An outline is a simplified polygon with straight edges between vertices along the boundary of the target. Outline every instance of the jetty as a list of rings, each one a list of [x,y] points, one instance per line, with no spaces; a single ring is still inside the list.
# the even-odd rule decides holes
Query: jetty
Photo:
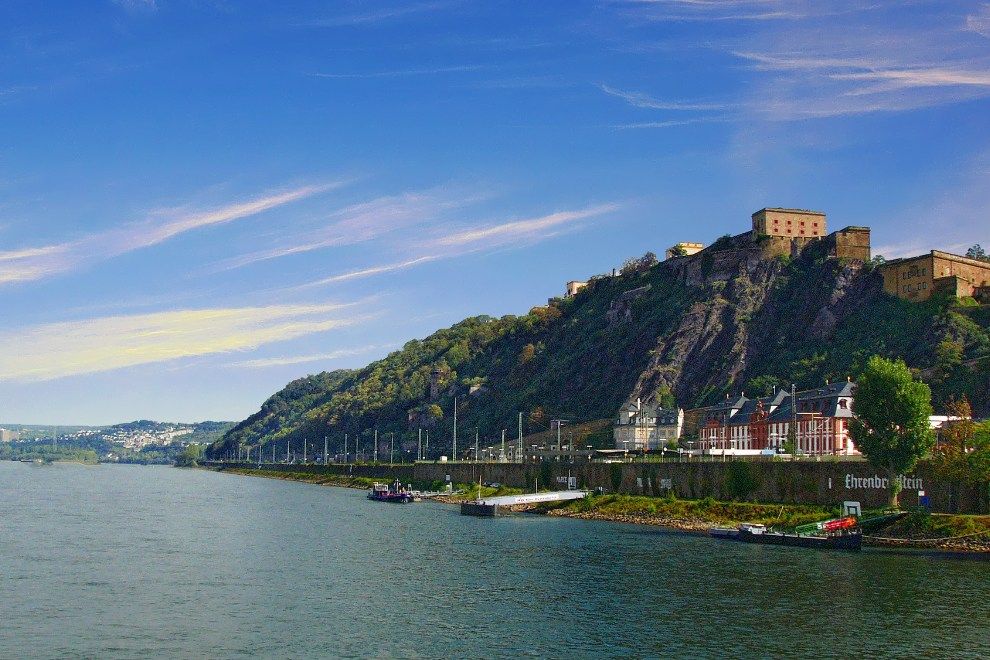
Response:
[[[484,517],[493,517],[512,512],[516,507],[535,504],[566,501],[581,499],[587,496],[590,492],[582,490],[567,490],[563,491],[553,491],[512,495],[495,496],[461,503],[461,514]]]

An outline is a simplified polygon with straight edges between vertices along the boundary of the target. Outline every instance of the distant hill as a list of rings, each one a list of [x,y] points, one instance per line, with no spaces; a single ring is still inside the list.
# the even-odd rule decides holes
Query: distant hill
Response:
[[[990,415],[990,308],[968,299],[935,298],[925,303],[910,303],[883,293],[881,278],[867,262],[829,257],[827,241],[814,242],[794,258],[773,255],[764,241],[746,236],[724,237],[703,252],[652,265],[648,259],[629,263],[620,276],[595,278],[575,296],[532,309],[526,316],[473,317],[416,341],[362,369],[326,372],[297,379],[263,403],[261,409],[229,431],[209,449],[214,456],[239,446],[283,447],[286,441],[298,452],[305,437],[322,451],[322,438],[327,434],[332,450],[341,451],[344,434],[360,434],[365,448],[376,426],[381,434],[393,432],[409,446],[419,427],[432,429],[431,447],[449,447],[454,397],[458,400],[458,426],[465,448],[477,427],[490,444],[505,427],[513,438],[519,411],[523,412],[527,434],[547,430],[554,417],[580,422],[610,418],[630,396],[693,407],[719,401],[730,391],[762,394],[794,382],[800,389],[856,375],[872,353],[902,358],[932,385],[937,406],[952,396],[968,395],[979,414]]]
[[[210,444],[215,442],[234,426],[234,422],[223,422],[211,421],[191,423],[158,422],[147,420],[138,420],[104,427],[80,426],[56,426],[0,424],[0,427],[17,432],[19,436],[16,442],[0,444],[0,459],[16,456],[26,456],[58,450],[61,454],[74,451],[92,451],[101,460],[112,460],[122,462],[155,463],[170,463],[186,444]]]

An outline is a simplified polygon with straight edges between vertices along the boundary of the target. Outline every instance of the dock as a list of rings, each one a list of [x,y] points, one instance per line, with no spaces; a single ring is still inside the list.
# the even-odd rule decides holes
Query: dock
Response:
[[[588,491],[578,490],[567,490],[565,491],[554,491],[513,495],[494,496],[461,504],[461,514],[484,517],[493,517],[511,512],[513,508],[518,506],[551,502],[557,502],[581,499],[588,495]]]

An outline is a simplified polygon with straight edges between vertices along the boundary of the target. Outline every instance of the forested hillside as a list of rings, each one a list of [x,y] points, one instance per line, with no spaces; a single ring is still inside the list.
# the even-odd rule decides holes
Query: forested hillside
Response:
[[[933,386],[937,404],[965,392],[980,415],[990,413],[990,309],[969,299],[938,298],[925,303],[909,303],[884,294],[880,276],[867,264],[828,257],[824,244],[812,244],[795,259],[769,255],[761,241],[744,236],[722,239],[704,252],[655,264],[649,260],[631,261],[620,276],[595,278],[577,296],[535,308],[523,316],[473,317],[421,340],[410,340],[403,348],[360,370],[323,373],[295,380],[264,403],[260,411],[235,427],[210,449],[215,455],[239,446],[266,446],[278,442],[299,448],[305,436],[322,450],[322,437],[329,436],[332,450],[339,451],[346,433],[367,443],[375,428],[410,442],[420,427],[432,429],[431,447],[450,447],[453,404],[457,397],[459,434],[473,439],[475,429],[491,441],[506,427],[513,435],[519,411],[524,413],[526,433],[546,430],[555,417],[577,422],[611,417],[626,399],[637,396],[692,407],[716,401],[730,390],[758,394],[795,382],[799,388],[854,376],[872,353],[903,358]]]

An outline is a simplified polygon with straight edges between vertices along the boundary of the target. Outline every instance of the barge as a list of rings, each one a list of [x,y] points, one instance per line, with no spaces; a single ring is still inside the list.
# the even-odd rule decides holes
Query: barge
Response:
[[[374,483],[367,497],[372,500],[393,503],[409,503],[417,500],[415,493],[402,487],[397,479],[393,484]]]
[[[776,531],[761,524],[744,523],[735,528],[713,528],[709,533],[712,537],[727,540],[735,540],[748,543],[779,545],[820,549],[846,550],[859,551],[862,546],[862,531],[855,516],[849,516],[800,526],[792,533]]]

